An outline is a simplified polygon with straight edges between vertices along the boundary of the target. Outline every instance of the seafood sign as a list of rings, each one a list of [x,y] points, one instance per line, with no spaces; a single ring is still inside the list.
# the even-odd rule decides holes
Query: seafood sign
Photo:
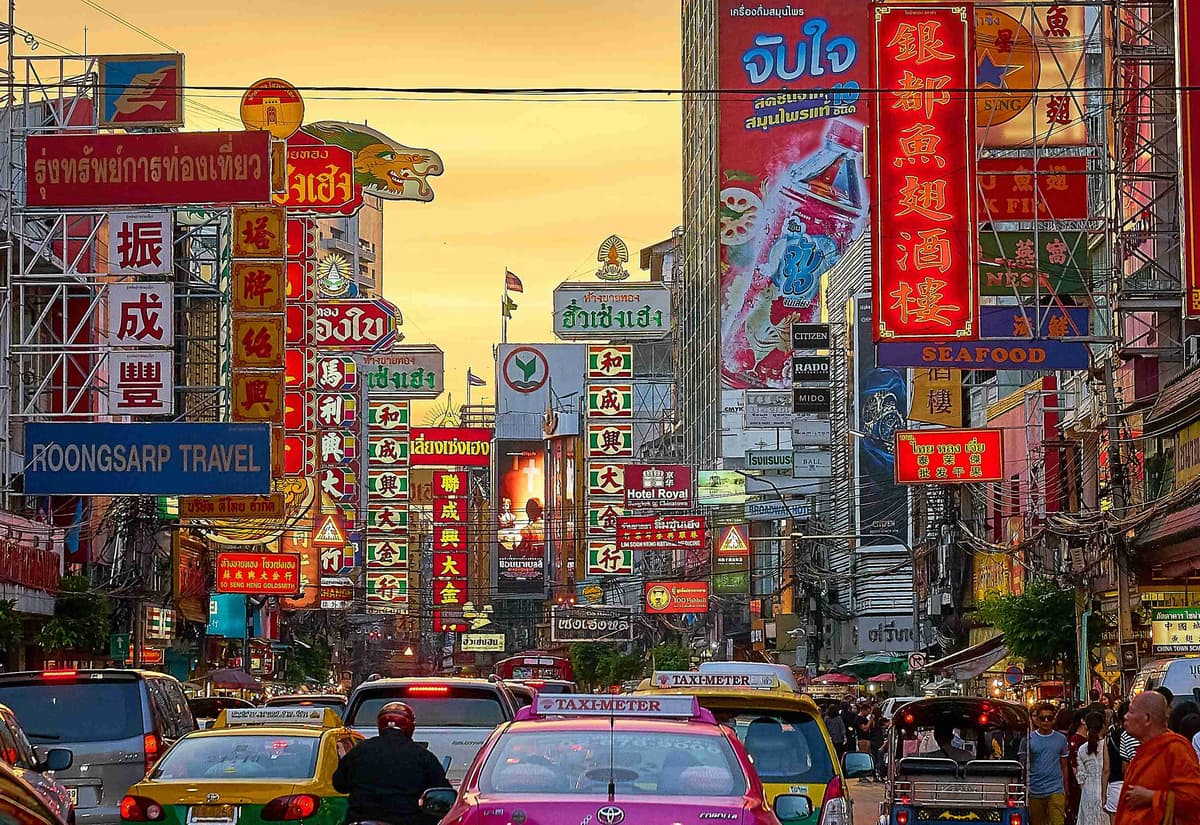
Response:
[[[269,150],[270,135],[264,132],[239,132],[55,135],[29,136],[26,145],[26,205],[36,207],[182,206],[200,204],[267,203],[271,197]]]
[[[372,350],[385,346],[398,338],[397,329],[402,320],[398,309],[388,301],[381,299],[367,300],[341,300],[320,302],[316,305],[312,325],[312,346],[319,350]]]

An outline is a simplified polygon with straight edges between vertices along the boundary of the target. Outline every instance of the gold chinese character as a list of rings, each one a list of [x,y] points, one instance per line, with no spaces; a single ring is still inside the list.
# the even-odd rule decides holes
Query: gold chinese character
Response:
[[[951,219],[951,214],[945,211],[946,203],[946,180],[921,181],[918,177],[905,175],[905,183],[899,193],[898,202],[902,209],[896,213],[896,217],[913,214],[935,221],[946,221]]]
[[[914,59],[918,65],[935,60],[952,60],[953,56],[941,50],[945,43],[938,35],[941,21],[923,21],[916,23],[902,23],[898,25],[896,33],[887,46],[897,48],[894,58],[898,61]]]
[[[950,100],[950,91],[942,91],[951,81],[950,75],[935,77],[921,77],[906,69],[901,79],[899,91],[893,93],[896,98],[893,108],[903,111],[924,111],[927,117],[932,117],[934,106],[948,104]]]
[[[931,123],[919,123],[900,131],[898,141],[902,156],[895,158],[893,162],[895,166],[900,167],[906,161],[910,164],[916,164],[919,158],[921,163],[926,164],[932,160],[939,168],[945,168],[946,160],[938,154],[941,137]]]
[[[947,229],[918,230],[918,240],[911,248],[899,242],[896,247],[901,251],[901,255],[897,260],[898,267],[903,271],[908,272],[910,259],[914,269],[935,269],[943,273],[949,269],[952,263],[950,243],[946,236]],[[904,241],[912,241],[912,234],[901,231],[900,236]]]
[[[960,307],[950,304],[943,304],[944,297],[942,292],[947,285],[947,281],[926,277],[915,285],[915,291],[912,284],[904,281],[888,296],[896,300],[890,309],[899,310],[902,323],[936,323],[951,327],[954,322],[942,313],[958,311]]]

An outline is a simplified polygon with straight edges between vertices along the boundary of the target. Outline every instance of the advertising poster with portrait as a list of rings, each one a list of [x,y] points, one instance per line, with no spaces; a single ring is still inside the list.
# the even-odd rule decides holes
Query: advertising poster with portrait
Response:
[[[721,324],[721,370],[724,385],[731,388],[790,388],[790,323],[820,321],[821,280],[861,232],[868,215],[869,201],[863,178],[863,132],[868,120],[868,53],[870,4],[820,0],[806,4],[769,0],[753,4],[722,0],[718,4],[719,88],[752,91],[720,97],[719,196],[722,293]]]
[[[544,444],[540,441],[499,441],[496,448],[497,498],[495,511],[497,520],[496,577],[495,593],[498,598],[542,597],[546,591],[545,457]]]
[[[855,438],[857,445],[857,532],[867,534],[890,534],[906,540],[908,529],[908,490],[895,482],[895,434],[907,427],[907,370],[877,366],[872,331],[872,307],[870,297],[860,297],[854,300],[855,368],[855,431],[864,435]],[[863,545],[886,545],[896,543],[886,538],[861,538]]]

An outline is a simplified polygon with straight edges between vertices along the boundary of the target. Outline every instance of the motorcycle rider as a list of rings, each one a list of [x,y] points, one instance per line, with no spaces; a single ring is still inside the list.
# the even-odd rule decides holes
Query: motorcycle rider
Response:
[[[402,702],[389,702],[382,707],[377,716],[379,736],[362,742],[342,756],[332,779],[333,786],[338,792],[350,795],[346,823],[376,821],[396,825],[428,825],[435,820],[419,810],[418,802],[422,793],[430,788],[451,786],[437,757],[426,748],[414,742],[415,716],[410,706]]]

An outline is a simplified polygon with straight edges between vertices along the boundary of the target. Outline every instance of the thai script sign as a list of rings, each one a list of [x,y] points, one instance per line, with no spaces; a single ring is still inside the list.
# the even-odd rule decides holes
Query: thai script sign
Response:
[[[690,509],[692,505],[692,468],[686,465],[656,465],[630,464],[623,467],[625,506],[630,509],[647,508],[656,510],[671,509]]]
[[[26,454],[24,473],[25,493],[32,495],[197,495],[266,494],[270,493],[270,428],[262,424],[182,423],[29,423],[25,424]]]
[[[760,470],[767,474],[778,474],[791,475],[793,466],[791,450],[748,450],[745,454],[745,466],[747,470]]]
[[[665,286],[646,284],[625,284],[614,286],[567,282],[560,284],[553,292],[553,331],[556,336],[565,340],[612,337],[617,339],[658,338],[665,336],[671,330],[671,309],[670,292]]]
[[[652,614],[706,613],[708,609],[709,585],[708,581],[696,582],[673,582],[646,582],[645,587],[645,613]]]
[[[465,633],[460,636],[460,651],[465,652],[478,652],[501,653],[505,651],[506,636],[502,633]]]
[[[97,125],[101,128],[176,128],[184,126],[183,92],[184,88],[183,55],[178,53],[156,55],[148,54],[102,55],[97,58],[97,78],[96,93]]]
[[[1083,268],[1086,264],[1088,254],[1087,235],[1082,232],[999,232],[983,230],[979,239],[979,269],[981,294],[1002,296],[1025,295],[1060,296],[1084,294],[1085,288]]]
[[[874,133],[876,169],[872,176],[874,200],[892,207],[873,213],[872,236],[874,251],[872,290],[876,340],[972,339],[978,336],[979,290],[972,263],[975,259],[974,110],[970,96],[949,91],[974,86],[970,6],[944,7],[930,5],[896,7],[879,4],[872,7],[875,13],[874,88],[888,90],[880,96]]]
[[[181,520],[229,519],[246,518],[285,518],[285,498],[283,493],[273,493],[265,496],[184,496],[179,498],[179,515]]]
[[[312,325],[312,346],[319,350],[373,350],[378,349],[397,339],[400,314],[396,307],[384,299],[360,300],[351,299],[322,301],[316,305]]]
[[[707,546],[706,519],[702,516],[672,515],[656,516],[634,516],[618,518],[616,526],[616,540],[619,548],[632,551],[675,550],[704,551]]]
[[[362,372],[372,394],[384,395],[391,393],[408,398],[435,398],[443,393],[444,385],[444,353],[439,347],[432,345],[394,345],[389,349],[361,356]]]
[[[269,134],[265,132],[182,132],[174,133],[34,135],[26,140],[26,202],[29,207],[187,206],[205,204],[264,203],[270,200]]]
[[[855,619],[854,632],[857,643],[864,650],[899,651],[911,651],[913,646],[913,627],[911,615],[890,615],[888,616],[865,616]]]
[[[493,430],[485,428],[414,428],[410,432],[409,449],[411,466],[488,466],[490,461]]]
[[[591,606],[556,606],[551,610],[551,639],[557,643],[601,641],[627,642],[633,639],[633,621],[630,607]]]
[[[274,203],[287,208],[290,214],[333,214],[352,215],[363,205],[362,187],[354,183],[354,156],[350,151],[341,147],[318,144],[306,135],[297,135],[290,139],[287,151],[287,172],[286,191],[273,196]],[[313,145],[295,145],[299,140]]]
[[[1003,480],[1005,476],[1003,461],[1003,431],[998,429],[943,429],[929,430],[899,431],[895,438],[895,481],[901,484],[931,484],[990,482]]]
[[[216,589],[218,593],[292,595],[299,593],[300,556],[295,554],[239,552],[227,552],[217,554],[216,577]]]
[[[1085,337],[1089,330],[1089,310],[1081,307],[1040,307],[989,306],[981,308],[981,339],[974,341],[945,341],[933,343],[899,342],[880,342],[877,347],[878,366],[897,367],[945,367],[969,370],[1025,369],[1030,370],[1076,370],[1089,368],[1090,354],[1086,343],[1062,339]]]
[[[1164,608],[1153,610],[1151,628],[1151,645],[1153,653],[1189,653],[1200,652],[1200,608]]]
[[[793,322],[810,323],[820,320],[822,280],[862,230],[869,206],[862,167],[863,129],[868,122],[867,65],[871,4],[824,0],[802,4],[780,0],[755,2],[756,14],[743,14],[748,5],[738,0],[716,2],[718,49],[717,86],[750,92],[723,97],[720,108],[718,210],[720,251],[721,375],[727,388],[785,388],[790,385],[788,328]]]

